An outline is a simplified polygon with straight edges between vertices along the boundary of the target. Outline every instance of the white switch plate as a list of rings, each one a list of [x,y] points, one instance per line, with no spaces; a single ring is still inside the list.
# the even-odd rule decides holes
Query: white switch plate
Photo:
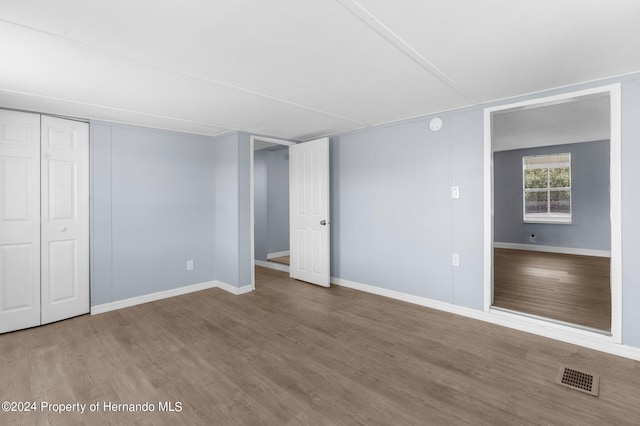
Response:
[[[187,272],[188,271],[190,271],[194,269],[194,261],[192,260],[187,260],[186,265]]]
[[[460,265],[460,257],[458,253],[453,253],[452,256],[452,266],[457,267],[461,266]]]
[[[457,186],[452,186],[451,189],[451,198],[454,199],[458,199],[460,198],[459,187]]]

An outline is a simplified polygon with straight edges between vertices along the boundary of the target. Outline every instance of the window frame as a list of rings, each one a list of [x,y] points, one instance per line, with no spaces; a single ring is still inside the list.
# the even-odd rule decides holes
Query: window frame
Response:
[[[553,154],[526,155],[522,157],[522,217],[523,223],[569,224],[571,224],[573,219],[573,198],[572,191],[573,181],[571,159],[571,153],[557,153]],[[526,195],[533,192],[547,192],[547,210],[546,214],[531,214],[527,215],[526,210]],[[551,213],[551,191],[569,191],[569,214],[565,214]],[[526,182],[525,177],[526,171],[533,169],[547,169],[547,183],[545,188],[526,188]],[[565,168],[567,163],[569,171],[569,187],[550,187],[550,169],[555,168]],[[549,161],[540,163],[541,167],[528,167],[527,159],[549,157],[560,157],[567,156],[569,161]],[[555,165],[562,166],[560,167],[553,167]]]

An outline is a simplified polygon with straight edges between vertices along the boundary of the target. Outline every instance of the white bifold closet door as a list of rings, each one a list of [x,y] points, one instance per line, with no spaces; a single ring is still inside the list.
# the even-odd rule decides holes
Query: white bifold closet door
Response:
[[[0,332],[4,332],[40,325],[40,115],[0,110]]]
[[[0,111],[0,332],[12,331],[60,320],[89,312],[89,211],[88,124],[69,120],[18,112]]]
[[[41,151],[41,323],[44,324],[90,312],[89,292],[89,215],[88,124],[71,120],[42,116]]]

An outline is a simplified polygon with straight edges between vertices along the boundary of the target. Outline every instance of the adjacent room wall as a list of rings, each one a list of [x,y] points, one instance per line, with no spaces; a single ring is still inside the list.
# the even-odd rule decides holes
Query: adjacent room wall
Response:
[[[214,280],[214,210],[216,175],[213,165],[215,152],[212,138],[138,127],[99,122],[91,122],[92,176],[92,227],[91,302],[93,306],[180,287]],[[187,259],[194,259],[194,271],[186,271]]]
[[[516,150],[494,152],[494,242],[529,244],[529,234],[536,234],[536,245],[610,251],[611,234],[610,217],[610,195],[609,191],[610,169],[609,141],[596,141]],[[571,152],[572,197],[572,224],[562,224],[523,223],[522,187],[522,156],[552,154]]]
[[[289,179],[288,146],[282,146],[262,149],[254,152],[254,204],[255,214],[254,218],[255,228],[255,259],[266,261],[269,254],[284,252],[289,250]]]
[[[289,251],[289,235],[289,146],[283,146],[268,150],[267,155],[267,191],[268,195],[267,202],[268,233],[267,240],[267,254]]]
[[[268,195],[267,188],[267,150],[263,149],[254,152],[254,242],[255,246],[254,251],[254,255],[256,260],[266,261],[268,250],[268,220],[267,199]]]

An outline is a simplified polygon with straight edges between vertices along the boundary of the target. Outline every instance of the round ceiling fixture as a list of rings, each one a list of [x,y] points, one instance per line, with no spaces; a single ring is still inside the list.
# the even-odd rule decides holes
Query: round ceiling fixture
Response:
[[[432,131],[437,131],[441,129],[443,125],[443,121],[441,118],[437,117],[432,119],[431,119],[429,123],[429,126]]]

